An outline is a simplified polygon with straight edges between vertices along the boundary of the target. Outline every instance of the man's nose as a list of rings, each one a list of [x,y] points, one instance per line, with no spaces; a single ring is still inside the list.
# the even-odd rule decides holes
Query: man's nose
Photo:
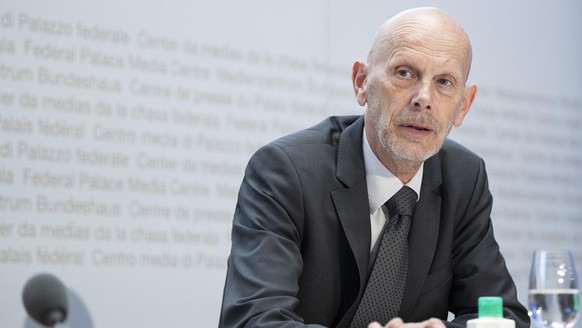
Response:
[[[411,100],[411,104],[414,109],[421,110],[430,110],[432,106],[432,83],[429,81],[419,81],[416,87],[415,91]]]

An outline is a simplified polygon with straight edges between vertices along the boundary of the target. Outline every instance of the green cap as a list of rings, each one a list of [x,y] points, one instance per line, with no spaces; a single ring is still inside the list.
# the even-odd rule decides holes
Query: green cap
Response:
[[[478,313],[479,317],[503,317],[503,299],[500,297],[494,297],[488,296],[486,297],[479,297],[478,302]]]

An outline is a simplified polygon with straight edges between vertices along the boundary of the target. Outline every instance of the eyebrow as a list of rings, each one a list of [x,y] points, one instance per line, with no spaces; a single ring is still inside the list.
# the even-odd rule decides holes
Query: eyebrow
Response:
[[[418,61],[422,62],[424,60],[419,59],[417,55],[408,53],[406,54],[401,54],[402,50],[398,50],[391,54],[387,62],[387,68],[404,65],[407,65],[417,69],[419,68]],[[449,70],[445,71],[440,71],[440,67],[436,75],[448,75],[453,77],[456,79],[462,79],[463,75],[463,71],[461,63],[458,63],[459,69],[457,72]],[[447,57],[446,58],[450,60],[456,61]]]

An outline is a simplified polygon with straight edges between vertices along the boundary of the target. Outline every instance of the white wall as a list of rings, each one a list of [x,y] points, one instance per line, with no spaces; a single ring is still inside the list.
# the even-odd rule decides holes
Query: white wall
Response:
[[[216,326],[230,242],[229,230],[238,188],[247,159],[257,147],[283,134],[306,127],[330,115],[362,113],[351,92],[349,78],[352,61],[363,58],[380,23],[401,9],[429,4],[444,8],[464,25],[475,47],[471,80],[480,86],[477,100],[464,125],[450,136],[485,157],[495,201],[493,217],[497,237],[517,283],[521,300],[526,303],[529,265],[532,250],[543,247],[572,249],[582,267],[582,245],[578,242],[582,227],[582,143],[577,133],[582,123],[582,3],[574,1],[472,1],[468,2],[304,1],[283,3],[270,1],[212,2],[167,1],[156,3],[133,1],[2,1],[0,8],[0,272],[0,324],[9,327],[35,327],[25,314],[19,295],[27,279],[39,272],[52,272],[67,284],[72,301],[71,323],[87,327]]]

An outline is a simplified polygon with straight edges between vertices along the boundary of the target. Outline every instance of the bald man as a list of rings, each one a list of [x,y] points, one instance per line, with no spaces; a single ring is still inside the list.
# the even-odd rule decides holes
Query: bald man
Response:
[[[484,163],[481,158],[446,137],[452,128],[460,126],[476,96],[477,86],[467,84],[472,54],[470,41],[462,27],[446,13],[436,8],[418,8],[399,13],[383,24],[370,49],[367,62],[357,61],[353,64],[352,81],[357,103],[365,108],[364,116],[331,117],[313,127],[276,140],[258,150],[249,161],[241,187],[233,221],[232,242],[219,327],[357,327],[354,318],[357,311],[379,310],[381,314],[390,302],[398,305],[397,314],[386,319],[381,315],[366,322],[367,327],[412,328],[464,327],[467,320],[476,317],[478,296],[502,296],[504,301],[504,316],[515,320],[518,328],[529,328],[527,312],[516,298],[516,289],[494,237],[490,216],[492,205]],[[407,267],[402,295],[384,294],[380,302],[362,302],[375,262],[384,229],[392,217],[384,204],[405,185],[414,191],[416,200],[407,237]],[[449,311],[455,315],[454,321],[446,322]]]

